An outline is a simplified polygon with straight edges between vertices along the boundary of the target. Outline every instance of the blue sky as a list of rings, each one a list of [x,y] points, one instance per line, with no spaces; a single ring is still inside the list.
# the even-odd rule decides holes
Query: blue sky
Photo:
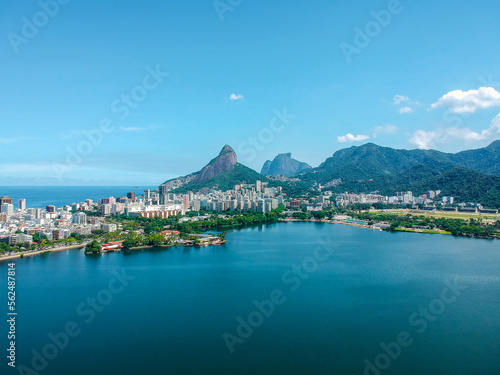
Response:
[[[295,158],[316,166],[339,149],[369,142],[397,148],[434,148],[448,152],[481,147],[500,137],[500,41],[500,4],[493,2],[358,1],[354,2],[315,0],[304,2],[249,0],[193,1],[117,1],[97,2],[45,0],[4,2],[0,6],[0,114],[1,134],[0,185],[156,185],[169,178],[199,170],[227,144],[232,145],[242,163],[260,171],[263,163],[277,154],[290,151]]]

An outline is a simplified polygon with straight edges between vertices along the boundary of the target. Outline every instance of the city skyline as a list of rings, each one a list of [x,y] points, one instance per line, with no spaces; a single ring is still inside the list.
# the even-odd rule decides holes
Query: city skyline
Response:
[[[119,1],[31,0],[0,3],[0,263],[4,301],[4,372],[31,374],[267,374],[499,374],[500,296],[500,65],[500,3],[478,2],[391,0],[330,1],[236,0],[174,1]]]
[[[294,158],[316,167],[338,149],[370,142],[394,148],[432,148],[446,152],[483,147],[500,137],[500,70],[495,64],[500,54],[495,36],[500,29],[497,21],[500,5],[476,6],[448,1],[432,4],[402,1],[361,2],[341,5],[319,0],[305,4],[247,2],[231,5],[224,1],[210,1],[195,7],[185,4],[140,4],[122,2],[119,9],[109,4],[86,5],[76,2],[43,0],[32,4],[4,4],[1,18],[3,69],[0,73],[2,124],[0,143],[5,154],[0,164],[0,185],[160,185],[163,181],[199,170],[225,143],[233,146],[240,162],[259,172],[264,162],[280,153],[291,152]]]

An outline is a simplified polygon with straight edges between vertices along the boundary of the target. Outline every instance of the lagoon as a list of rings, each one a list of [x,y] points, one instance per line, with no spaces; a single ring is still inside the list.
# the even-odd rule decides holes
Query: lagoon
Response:
[[[17,365],[42,367],[40,374],[333,374],[496,374],[500,373],[500,248],[498,240],[483,240],[426,234],[380,232],[343,225],[289,222],[228,232],[226,245],[198,248],[149,249],[85,257],[80,249],[16,259],[17,299]],[[0,264],[0,294],[7,296],[7,261]],[[8,374],[18,373],[4,364]],[[71,335],[65,332],[70,323]]]

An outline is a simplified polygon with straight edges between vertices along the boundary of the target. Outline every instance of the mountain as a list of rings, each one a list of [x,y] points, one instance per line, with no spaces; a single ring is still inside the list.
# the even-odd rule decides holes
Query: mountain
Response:
[[[279,154],[274,158],[272,162],[267,160],[262,167],[261,174],[266,175],[282,175],[288,177],[312,169],[312,167],[306,163],[298,161],[292,158],[291,157],[292,153],[285,153],[283,154]]]
[[[249,183],[253,183],[257,180],[268,181],[266,177],[247,167],[237,162],[237,155],[229,145],[225,145],[222,149],[217,157],[213,159],[199,171],[189,175],[166,181],[163,185],[166,185],[168,189],[174,189],[173,192],[177,193],[181,193],[189,191],[198,191],[203,188],[216,188],[220,190],[230,190],[234,188],[234,185],[245,182]]]
[[[452,160],[468,168],[487,174],[500,176],[500,140],[496,140],[487,147],[473,150],[468,150],[460,152],[451,156]]]
[[[204,167],[199,171],[197,175],[192,182],[192,184],[202,184],[207,181],[224,172],[229,171],[234,169],[237,163],[237,156],[233,149],[229,145],[225,145],[216,158],[212,160]]]
[[[452,161],[447,154],[433,150],[400,150],[387,147],[383,147],[370,143],[360,146],[355,146],[337,151],[317,168],[300,176],[301,180],[306,180],[318,182],[323,184],[335,179],[341,179],[345,182],[352,180],[356,181],[363,180],[385,179],[394,177],[401,173],[411,169],[417,166],[424,166],[433,170],[440,171],[449,170],[459,165]]]
[[[481,149],[464,151],[456,154],[451,154],[433,150],[406,150],[383,147],[370,143],[360,146],[355,146],[337,151],[317,168],[302,174],[300,179],[324,183],[334,179],[341,178],[345,180],[358,180],[392,177],[417,167],[425,167],[436,172],[442,172],[459,167],[465,167],[486,174],[500,175],[500,141],[495,141],[487,147]]]
[[[370,143],[360,146],[355,146],[337,151],[317,168],[311,168],[306,164],[292,159],[290,153],[278,155],[272,162],[267,160],[261,172],[271,175],[275,173],[290,176],[293,170],[299,170],[294,176],[299,181],[287,182],[271,181],[270,184],[277,184],[292,196],[298,192],[307,190],[317,184],[335,193],[346,192],[364,193],[377,191],[384,195],[392,195],[398,191],[413,191],[417,196],[429,190],[441,190],[443,196],[454,196],[458,201],[477,202],[490,207],[500,207],[500,141],[496,141],[484,148],[460,152],[455,154],[445,153],[434,150],[406,150],[383,147]],[[235,151],[226,144],[217,156],[199,171],[192,174],[167,181],[163,184],[176,193],[183,193],[191,190],[196,192],[204,188],[216,188],[220,190],[232,190],[237,183],[253,183],[257,180],[270,181],[267,177],[239,163]]]
[[[421,194],[427,190],[441,189],[444,194],[452,195],[460,199],[476,201],[496,207],[500,206],[500,176],[500,167],[498,162],[500,158],[500,141],[495,141],[487,147],[481,149],[464,151],[456,154],[445,153],[434,150],[403,150],[380,146],[370,143],[360,146],[355,146],[337,151],[316,169],[297,175],[303,182],[310,184],[318,183],[335,192],[341,192],[350,191],[360,193],[365,192],[378,191],[383,194],[392,194],[396,191],[412,190],[417,194]]]
[[[487,207],[500,207],[500,176],[487,175],[464,167],[458,167],[453,169],[421,181],[415,181],[407,184],[403,190],[417,191],[436,190],[441,190],[441,196],[453,196],[459,202],[480,202]]]
[[[261,170],[261,174],[266,175],[270,175],[269,171],[272,163],[270,160],[267,160],[264,164]]]

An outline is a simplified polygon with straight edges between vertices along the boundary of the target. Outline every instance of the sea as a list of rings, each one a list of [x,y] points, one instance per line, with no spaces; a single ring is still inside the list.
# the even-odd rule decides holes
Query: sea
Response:
[[[91,199],[95,202],[99,199],[111,197],[125,196],[129,192],[133,192],[138,196],[143,194],[144,189],[150,189],[152,192],[158,186],[144,186],[140,187],[136,186],[0,186],[0,196],[8,196],[13,198],[14,209],[18,208],[18,200],[22,198],[26,199],[27,208],[44,208],[48,205],[53,205],[57,207],[61,207],[75,203],[83,202],[87,199]]]
[[[156,248],[88,256],[81,250],[67,250],[13,260],[15,271],[15,369],[7,366],[10,341],[7,337],[10,327],[7,321],[8,262],[0,262],[0,294],[4,312],[0,332],[2,374],[136,375],[141,374],[247,374],[438,375],[500,375],[500,248],[498,240],[461,238],[445,235],[383,232],[344,225],[294,222],[260,226],[228,232],[225,245],[199,248],[188,247]]]

